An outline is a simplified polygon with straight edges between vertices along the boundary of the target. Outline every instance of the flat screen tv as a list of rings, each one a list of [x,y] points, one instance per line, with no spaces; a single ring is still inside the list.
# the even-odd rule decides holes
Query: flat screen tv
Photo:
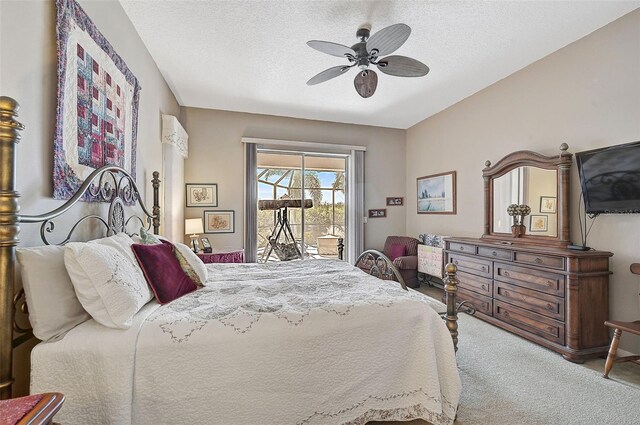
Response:
[[[577,153],[576,160],[587,214],[596,215],[604,213],[640,213],[640,141]]]

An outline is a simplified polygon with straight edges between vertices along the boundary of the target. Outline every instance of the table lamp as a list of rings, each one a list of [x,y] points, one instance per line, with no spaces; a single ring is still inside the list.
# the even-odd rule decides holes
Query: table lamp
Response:
[[[204,233],[203,222],[202,218],[197,218],[193,219],[185,219],[185,234],[190,235],[193,250],[196,254],[198,251],[198,243],[197,239],[199,234]]]

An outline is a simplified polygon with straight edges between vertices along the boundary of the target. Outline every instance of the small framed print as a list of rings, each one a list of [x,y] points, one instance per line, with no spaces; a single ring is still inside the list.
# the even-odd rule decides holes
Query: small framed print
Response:
[[[204,211],[204,231],[209,234],[220,233],[235,233],[235,210],[218,210],[216,211]]]
[[[369,209],[368,212],[368,217],[371,218],[385,218],[386,216],[386,209]]]
[[[557,198],[555,197],[551,197],[541,196],[540,199],[540,213],[550,213],[555,214],[557,210]]]
[[[544,232],[548,231],[548,216],[544,215],[530,215],[530,232]]]
[[[402,206],[403,204],[403,197],[387,197],[386,200],[386,205],[389,206]]]
[[[210,242],[208,238],[204,237],[203,236],[200,240],[202,247],[204,253],[211,253],[212,251],[212,247]]]
[[[186,207],[218,207],[218,191],[217,184],[186,184]]]

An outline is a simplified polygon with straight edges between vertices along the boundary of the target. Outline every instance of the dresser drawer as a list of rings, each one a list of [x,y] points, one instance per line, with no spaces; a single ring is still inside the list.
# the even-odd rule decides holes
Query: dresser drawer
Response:
[[[550,341],[560,344],[564,344],[565,340],[564,323],[552,319],[494,299],[494,317],[499,319],[518,328],[539,336]]]
[[[561,274],[533,269],[510,264],[494,263],[494,279],[535,290],[558,296],[564,296],[565,290],[565,277]]]
[[[519,252],[515,252],[515,261],[518,262],[552,268],[564,270],[565,266],[565,261],[563,257],[552,256],[544,255],[538,255],[529,253]]]
[[[537,291],[498,281],[494,282],[494,299],[506,302],[543,315],[562,321],[565,319],[565,315],[564,298],[555,296]]]
[[[451,253],[449,255],[449,261],[457,266],[458,270],[487,278],[492,278],[492,263],[490,260],[486,260],[474,257],[470,257]]]
[[[472,255],[475,254],[475,249],[476,247],[474,245],[466,244],[455,242],[449,242],[449,250],[454,251],[467,253]]]
[[[493,315],[493,301],[490,297],[484,296],[474,292],[466,290],[462,288],[458,288],[457,297],[457,302],[468,301],[473,304],[477,311],[486,315],[491,316]]]
[[[465,289],[473,291],[489,297],[493,296],[493,282],[491,279],[485,278],[464,272],[460,271],[457,274],[460,283],[459,287]]]
[[[513,251],[497,248],[479,246],[477,254],[483,256],[498,259],[511,261],[513,258]]]

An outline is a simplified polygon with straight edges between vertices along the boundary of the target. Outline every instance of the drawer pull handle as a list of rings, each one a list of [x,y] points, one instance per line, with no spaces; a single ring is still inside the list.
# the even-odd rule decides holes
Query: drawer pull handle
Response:
[[[553,326],[548,326],[547,329],[548,331],[553,333],[554,332],[556,331],[556,328],[552,327]]]
[[[481,269],[483,272],[486,272],[487,270],[486,266],[482,266]]]
[[[508,311],[503,311],[503,315],[506,317],[509,317],[510,316]]]
[[[507,277],[511,276],[510,275],[508,271],[503,271],[503,275]]]
[[[550,280],[547,281],[547,286],[549,287],[553,287],[555,284],[555,282]]]
[[[459,248],[460,251],[464,251],[466,249],[462,246],[460,247]]]
[[[505,290],[503,293],[505,296],[509,297],[511,296],[510,292]]]
[[[456,259],[454,262],[455,265],[458,265],[459,263],[458,259],[457,261]]]
[[[543,263],[543,260],[541,258],[537,257],[536,257],[534,261],[539,264]]]
[[[550,303],[549,302],[546,306],[547,309],[550,310],[554,310],[554,306]]]
[[[499,255],[498,254],[496,251],[492,251],[492,255],[495,256]]]
[[[481,286],[482,290],[485,290],[486,292],[487,288],[486,285],[482,284]]]

